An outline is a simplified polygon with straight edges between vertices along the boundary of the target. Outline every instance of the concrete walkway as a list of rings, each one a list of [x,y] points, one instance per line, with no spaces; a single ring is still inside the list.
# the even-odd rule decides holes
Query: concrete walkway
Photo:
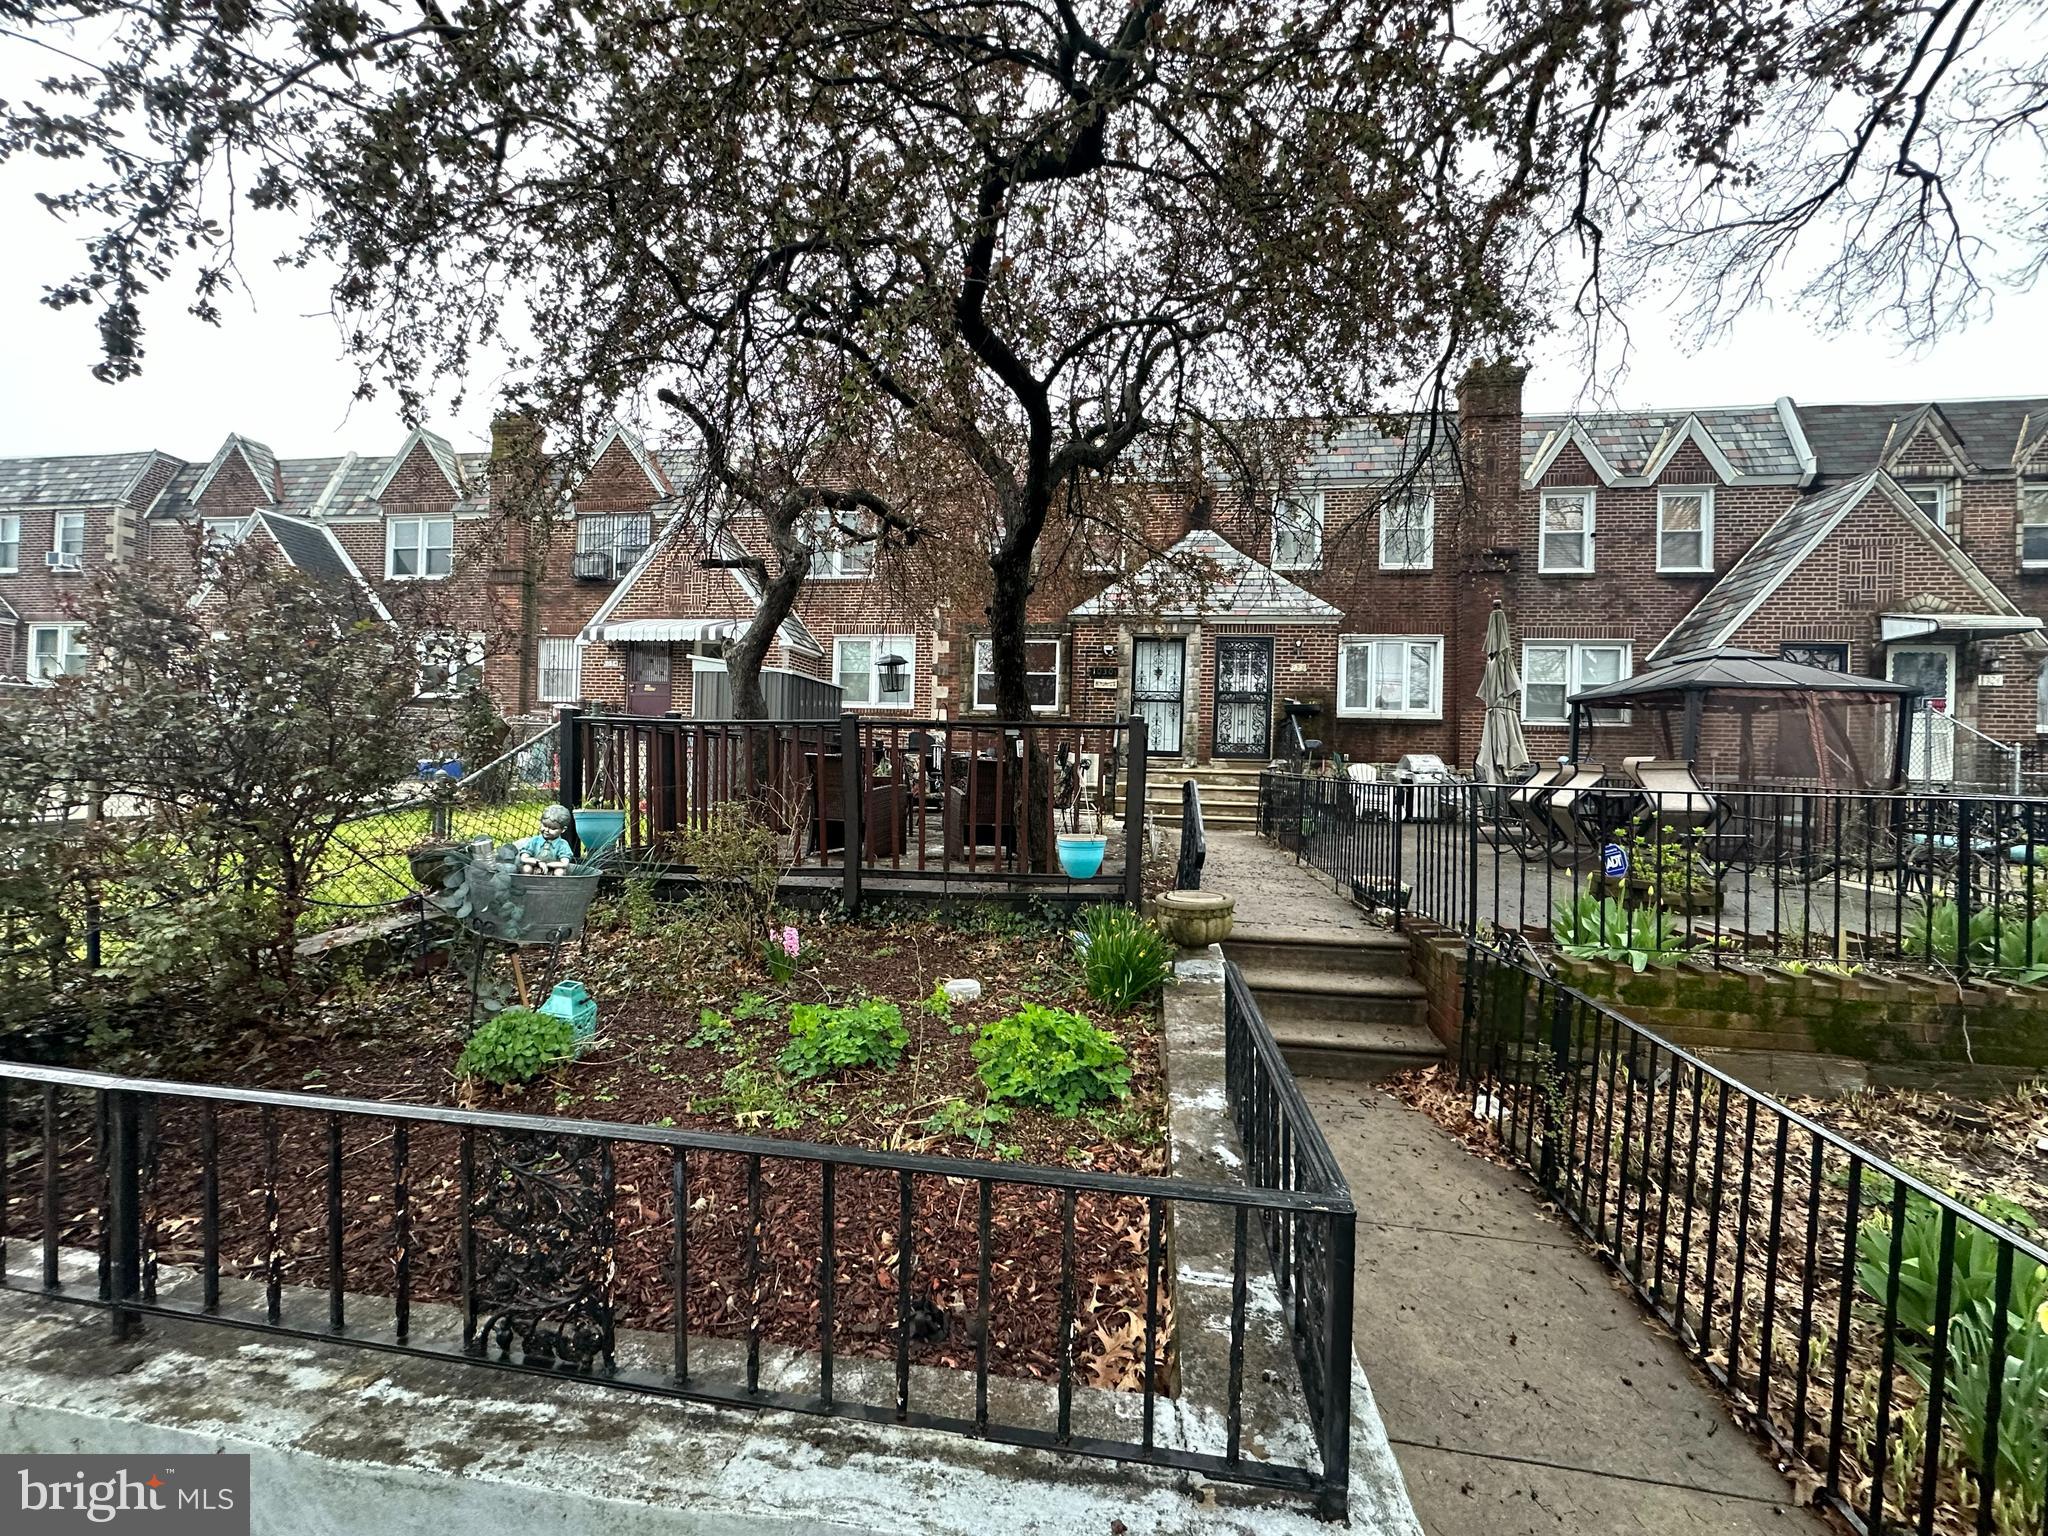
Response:
[[[1334,891],[1328,878],[1317,871],[1297,865],[1294,858],[1254,832],[1207,832],[1202,888],[1235,897],[1234,927],[1261,933],[1284,933],[1307,940],[1338,934],[1379,934],[1385,931],[1370,923],[1357,907]]]
[[[1356,1347],[1417,1512],[1429,1536],[1602,1536],[1606,1533],[1820,1533],[1828,1528],[1816,1513],[1789,1503],[1789,1485],[1665,1337],[1518,1175],[1470,1154],[1429,1120],[1370,1084],[1305,1077],[1303,1088],[1350,1181],[1359,1210],[1354,1322]],[[1321,876],[1252,834],[1212,834],[1203,887],[1236,895],[1238,925],[1310,938],[1336,931],[1378,931]]]
[[[1634,1532],[1819,1533],[1827,1528],[1817,1514],[1788,1503],[1789,1486],[1665,1337],[1515,1174],[1471,1155],[1424,1116],[1368,1085],[1307,1079],[1308,1098],[1349,1179],[1359,1208],[1354,1339],[1416,1509],[1429,1536]]]

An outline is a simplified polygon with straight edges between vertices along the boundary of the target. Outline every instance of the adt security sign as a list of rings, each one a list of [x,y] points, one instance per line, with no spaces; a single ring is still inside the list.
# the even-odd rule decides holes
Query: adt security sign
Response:
[[[1625,879],[1629,872],[1629,860],[1627,852],[1621,845],[1614,843],[1607,843],[1603,851],[1603,873],[1607,878],[1616,880]]]

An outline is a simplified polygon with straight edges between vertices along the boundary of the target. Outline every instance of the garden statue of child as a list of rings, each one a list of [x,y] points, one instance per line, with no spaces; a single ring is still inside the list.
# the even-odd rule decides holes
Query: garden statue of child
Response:
[[[563,874],[569,869],[573,856],[566,836],[572,815],[566,807],[558,803],[551,803],[542,811],[539,831],[517,845],[520,873]]]

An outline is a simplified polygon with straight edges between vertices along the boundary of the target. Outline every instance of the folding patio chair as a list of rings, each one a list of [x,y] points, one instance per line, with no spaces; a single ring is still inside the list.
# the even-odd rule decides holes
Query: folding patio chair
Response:
[[[1568,767],[1561,764],[1555,767],[1537,767],[1530,777],[1513,786],[1503,786],[1490,800],[1494,813],[1490,829],[1496,840],[1504,840],[1522,852],[1539,852],[1547,849],[1555,839],[1555,832],[1548,818],[1547,803],[1549,792],[1569,775]]]
[[[1624,774],[1643,791],[1648,822],[1682,835],[1709,834],[1717,830],[1726,813],[1726,806],[1700,784],[1690,765],[1682,760],[1635,757],[1623,759]]]
[[[1541,809],[1551,828],[1551,843],[1561,849],[1578,849],[1596,845],[1599,840],[1597,828],[1589,829],[1581,823],[1573,808],[1587,803],[1606,774],[1604,764],[1580,763],[1573,767],[1568,777],[1554,787],[1543,801]]]

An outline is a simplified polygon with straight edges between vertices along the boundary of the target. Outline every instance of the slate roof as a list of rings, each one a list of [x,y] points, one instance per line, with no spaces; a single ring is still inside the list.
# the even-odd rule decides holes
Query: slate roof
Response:
[[[287,515],[264,513],[257,518],[276,540],[290,564],[318,583],[360,583],[360,577],[355,567],[325,529],[316,525]]]
[[[63,504],[109,505],[125,499],[159,455],[152,451],[132,453],[0,460],[0,506],[16,507]]]
[[[1805,471],[1799,452],[1777,405],[1582,415],[1526,415],[1523,420],[1522,461],[1526,472],[1552,436],[1567,432],[1575,422],[1614,471],[1623,476],[1643,476],[1653,458],[1694,419],[1736,471],[1745,476],[1796,479]]]
[[[1335,622],[1341,611],[1233,546],[1211,529],[1197,529],[1121,581],[1072,609],[1071,618],[1142,612],[1162,617],[1309,623]]]
[[[1853,481],[1800,499],[1773,524],[1649,653],[1652,659],[1720,648],[1761,603],[1876,486],[1880,477],[1874,470]]]
[[[1898,430],[1931,405],[1958,439],[1966,459],[1977,469],[1987,473],[2010,472],[2024,432],[2029,446],[2048,431],[2048,398],[2027,398],[1866,404],[1799,405],[1798,414],[1815,455],[1822,482],[1839,481],[1879,467],[1886,453],[1907,440]]]

